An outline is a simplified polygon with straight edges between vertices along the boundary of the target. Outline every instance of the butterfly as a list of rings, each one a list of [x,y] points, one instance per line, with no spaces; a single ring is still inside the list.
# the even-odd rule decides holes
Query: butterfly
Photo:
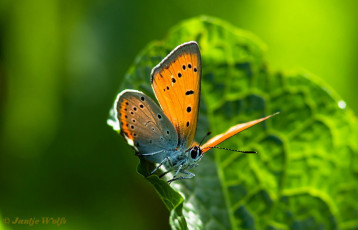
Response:
[[[199,47],[195,41],[191,41],[178,46],[154,68],[151,73],[151,84],[160,107],[149,97],[140,91],[127,89],[118,94],[115,104],[116,112],[116,117],[118,121],[121,135],[124,137],[128,144],[134,148],[138,156],[146,160],[158,164],[150,174],[154,173],[163,165],[167,171],[161,175],[164,175],[169,172],[174,172],[173,178],[168,181],[169,183],[176,180],[187,179],[194,177],[194,173],[187,170],[198,166],[197,162],[203,157],[203,154],[212,148],[218,148],[217,145],[232,136],[252,126],[269,118],[275,114],[243,124],[239,124],[232,127],[224,133],[218,135],[208,140],[205,144],[201,145],[194,141],[198,120],[201,85],[201,57]]]

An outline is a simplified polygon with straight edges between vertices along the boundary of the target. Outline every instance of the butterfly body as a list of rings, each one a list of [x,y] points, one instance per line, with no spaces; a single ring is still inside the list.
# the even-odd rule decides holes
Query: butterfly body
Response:
[[[196,162],[200,160],[205,152],[214,147],[218,144],[237,133],[250,127],[270,117],[269,116],[243,124],[236,125],[224,133],[214,137],[201,146],[194,142],[198,118],[201,84],[201,58],[199,48],[197,42],[187,42],[177,47],[152,70],[151,77],[151,82],[153,90],[161,108],[149,97],[140,91],[132,90],[124,90],[118,95],[115,103],[117,120],[120,130],[121,135],[125,138],[128,144],[134,148],[138,156],[143,158],[151,162],[158,164],[152,173],[156,171],[163,165],[166,169],[165,174],[172,171],[174,174],[170,182],[174,180],[192,178],[194,174],[185,170],[198,166]],[[177,177],[180,172],[183,176]]]

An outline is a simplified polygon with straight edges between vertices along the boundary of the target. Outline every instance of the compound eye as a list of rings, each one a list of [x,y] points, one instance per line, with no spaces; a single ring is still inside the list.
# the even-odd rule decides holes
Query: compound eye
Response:
[[[191,149],[190,155],[191,153],[191,158],[195,159],[197,156],[197,151],[198,150],[194,149],[192,151]]]

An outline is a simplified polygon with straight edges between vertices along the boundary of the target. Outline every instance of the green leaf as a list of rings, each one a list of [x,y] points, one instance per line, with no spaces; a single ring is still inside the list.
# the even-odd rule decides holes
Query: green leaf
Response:
[[[187,229],[187,224],[182,212],[184,198],[180,194],[168,185],[167,181],[159,179],[158,175],[149,175],[153,169],[152,164],[148,164],[145,160],[141,159],[140,158],[140,162],[136,170],[141,174],[146,177],[149,182],[154,186],[159,196],[165,205],[171,213],[170,218],[170,223],[173,229]]]
[[[169,184],[154,175],[147,178],[154,186],[164,203],[171,212],[170,223],[173,229],[358,229],[358,170],[357,121],[352,112],[338,96],[326,85],[310,73],[279,73],[269,71],[264,56],[264,45],[250,33],[238,29],[220,20],[202,16],[184,22],[173,28],[163,41],[151,43],[138,57],[128,72],[120,90],[127,88],[140,90],[155,99],[150,84],[150,72],[171,50],[181,43],[193,40],[198,42],[202,55],[202,65],[203,71],[200,114],[196,140],[200,140],[210,129],[215,135],[223,132],[233,125],[256,119],[280,111],[280,114],[225,141],[221,146],[241,150],[256,150],[259,154],[249,155],[222,150],[210,150],[199,163],[199,167],[191,170],[196,174],[195,178]],[[137,169],[144,175],[148,175],[147,165],[143,161]]]

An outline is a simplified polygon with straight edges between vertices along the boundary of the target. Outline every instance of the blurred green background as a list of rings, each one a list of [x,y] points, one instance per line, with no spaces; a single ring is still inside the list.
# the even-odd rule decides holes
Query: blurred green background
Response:
[[[109,110],[125,73],[141,49],[152,40],[160,40],[165,36],[169,28],[184,19],[204,14],[221,18],[240,28],[256,34],[267,46],[267,61],[271,71],[295,71],[303,69],[314,73],[334,88],[354,111],[358,112],[357,88],[358,58],[358,18],[356,1],[307,1],[286,1],[282,0],[260,1],[197,1],[193,2],[173,1],[112,1],[19,1],[1,0],[0,6],[0,216],[12,218],[65,217],[67,222],[60,229],[169,229],[168,212],[149,183],[136,172],[137,158],[132,155],[132,151],[124,142],[106,123]],[[0,225],[0,229],[24,229],[17,225]],[[57,229],[57,225],[38,225],[39,229]]]

